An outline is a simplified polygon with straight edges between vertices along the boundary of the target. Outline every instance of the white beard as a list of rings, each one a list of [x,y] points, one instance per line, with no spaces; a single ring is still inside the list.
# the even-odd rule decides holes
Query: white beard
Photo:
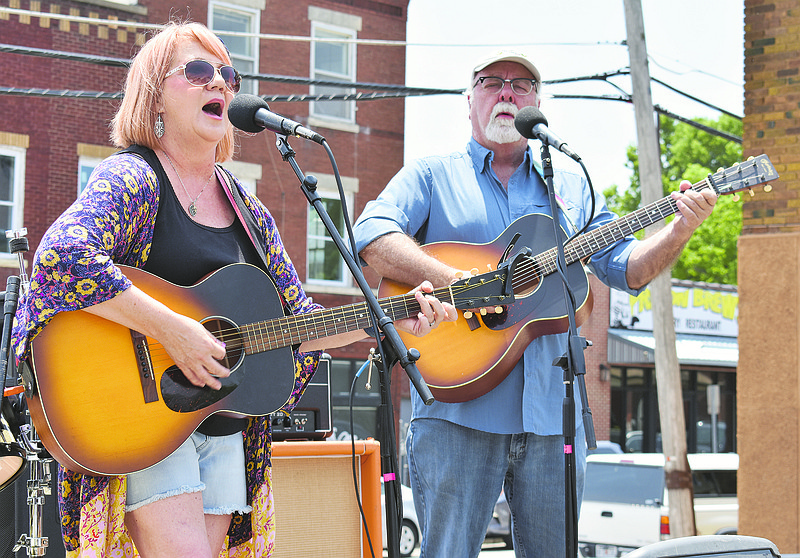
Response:
[[[514,126],[514,122],[508,119],[499,120],[496,118],[499,113],[508,113],[515,117],[518,111],[517,106],[511,103],[500,102],[494,106],[488,123],[485,128],[484,133],[487,139],[498,144],[504,144],[518,142],[522,137]]]

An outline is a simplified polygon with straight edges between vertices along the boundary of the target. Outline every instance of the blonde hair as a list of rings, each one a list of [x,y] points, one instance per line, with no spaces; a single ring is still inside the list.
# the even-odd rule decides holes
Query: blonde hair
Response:
[[[142,145],[154,150],[161,145],[153,130],[157,116],[157,105],[160,99],[165,74],[169,71],[174,55],[182,41],[195,41],[226,64],[231,64],[230,56],[223,42],[205,26],[195,22],[179,23],[171,22],[145,43],[134,59],[127,74],[123,100],[111,123],[111,140],[118,148],[126,148],[134,144]],[[216,146],[216,162],[222,162],[231,158],[234,148],[233,128],[229,125],[228,131]]]

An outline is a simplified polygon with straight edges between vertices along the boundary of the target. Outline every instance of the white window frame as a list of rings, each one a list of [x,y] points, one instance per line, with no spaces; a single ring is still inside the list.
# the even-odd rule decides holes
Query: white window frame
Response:
[[[14,161],[14,171],[12,176],[13,184],[13,188],[11,192],[12,199],[8,201],[0,201],[0,205],[11,206],[11,226],[9,230],[17,230],[23,228],[24,203],[26,160],[27,148],[5,145],[0,145],[0,156],[11,157]],[[15,258],[11,261],[16,261],[16,256],[7,251],[0,251],[0,257],[4,260]],[[5,229],[0,232],[5,239]]]
[[[233,64],[240,72],[245,68],[236,62],[243,61],[252,62],[252,72],[246,70],[245,73],[259,73],[259,43],[257,35],[260,30],[260,10],[225,2],[210,0],[208,12],[208,27],[225,41],[225,31],[216,29],[213,26],[215,11],[218,9],[230,12],[235,12],[249,18],[249,27],[248,32],[254,36],[245,38],[250,42],[251,56],[231,51],[227,44]],[[259,91],[259,80],[244,79],[241,85],[240,92],[257,95]]]
[[[85,167],[91,169],[89,173],[90,175],[103,159],[103,158],[80,155],[78,163],[77,190],[77,195],[79,196],[88,184],[88,180],[84,183],[81,177],[81,169]]]
[[[343,258],[339,255],[339,280],[329,280],[310,277],[311,262],[310,253],[311,241],[322,239],[327,243],[333,244],[333,241],[324,225],[318,215],[314,207],[308,204],[307,224],[312,218],[318,221],[320,226],[324,231],[323,236],[314,236],[313,238],[310,230],[307,231],[306,253],[306,275],[308,284],[313,285],[332,287],[350,287],[352,284],[352,278]],[[339,191],[325,190],[318,188],[317,193],[320,197],[326,200],[340,200]],[[349,212],[351,211],[354,197],[352,193],[345,192],[345,203]],[[339,234],[344,237],[345,243],[347,236],[346,231],[340,229]]]
[[[309,104],[309,114],[316,119],[329,122],[353,125],[356,121],[356,104],[354,100],[342,101],[317,101],[311,100]],[[316,65],[316,51],[314,42],[312,40],[310,58],[310,72],[312,80],[333,80],[347,82],[355,82],[357,75],[357,51],[355,42],[346,43],[349,68],[349,73],[336,73],[319,70]],[[324,22],[311,20],[311,36],[316,39],[318,31],[322,31],[337,35],[346,40],[353,40],[357,38],[357,30]],[[343,102],[347,108],[347,114],[344,118],[323,112],[324,105],[333,102]],[[320,86],[310,85],[310,92],[312,96],[316,95]],[[353,93],[355,89],[336,89],[340,93]]]

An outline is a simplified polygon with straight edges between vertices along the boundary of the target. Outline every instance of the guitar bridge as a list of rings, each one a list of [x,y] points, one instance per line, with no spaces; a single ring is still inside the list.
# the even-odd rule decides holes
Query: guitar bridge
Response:
[[[146,336],[138,332],[132,330],[130,331],[141,384],[145,403],[157,402],[159,398],[150,356],[149,348]]]

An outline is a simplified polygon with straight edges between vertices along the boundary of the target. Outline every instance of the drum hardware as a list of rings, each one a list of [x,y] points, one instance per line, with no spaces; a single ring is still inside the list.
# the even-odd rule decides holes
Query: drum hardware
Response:
[[[25,547],[28,556],[44,556],[48,546],[48,537],[43,537],[43,508],[46,496],[51,495],[51,480],[50,464],[53,460],[38,440],[25,405],[23,395],[24,390],[17,371],[13,354],[9,353],[11,326],[16,309],[19,294],[26,292],[29,286],[23,253],[28,251],[27,228],[6,231],[11,253],[18,256],[20,276],[9,276],[3,298],[3,327],[0,342],[0,377],[4,382],[1,408],[2,412],[2,431],[0,435],[0,490],[13,483],[28,465],[29,478],[26,484],[29,524],[29,534],[22,534],[13,549],[13,554]]]

